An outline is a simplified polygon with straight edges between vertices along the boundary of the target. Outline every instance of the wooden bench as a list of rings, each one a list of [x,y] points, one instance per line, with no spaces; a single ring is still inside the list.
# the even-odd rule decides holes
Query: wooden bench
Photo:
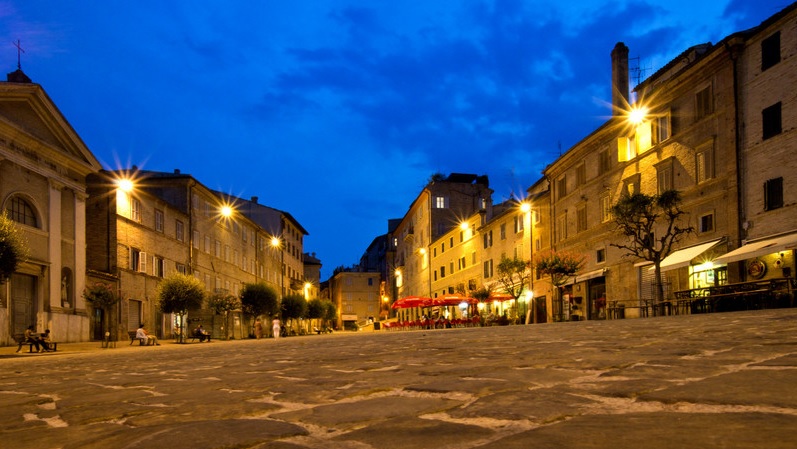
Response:
[[[145,345],[144,341],[136,338],[137,331],[128,331],[128,333],[130,340],[130,345],[132,345],[134,341],[138,340],[139,341],[139,345]]]
[[[190,335],[187,337],[189,341],[193,341],[198,339],[201,343],[202,342],[206,340],[207,342],[211,342],[211,336],[208,332],[208,334],[202,334],[195,331],[192,331]]]
[[[15,334],[13,337],[15,341],[18,345],[18,348],[16,352],[20,352],[23,345],[27,344],[29,347],[29,353],[33,352],[34,343],[26,340],[23,334]],[[40,340],[39,344],[42,346],[45,342],[49,348],[49,351],[53,352],[57,351],[57,342],[52,341],[42,342]]]

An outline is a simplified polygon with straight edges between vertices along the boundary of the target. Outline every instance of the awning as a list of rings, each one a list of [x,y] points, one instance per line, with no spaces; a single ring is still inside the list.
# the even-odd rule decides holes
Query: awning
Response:
[[[738,248],[715,259],[713,263],[729,263],[752,258],[783,251],[795,249],[797,246],[797,233],[793,233],[771,238],[750,242]]]
[[[668,256],[661,262],[660,267],[662,271],[667,271],[689,266],[692,259],[694,259],[715,246],[723,240],[721,239],[717,239],[711,241],[675,251]]]
[[[577,275],[575,278],[575,283],[582,282],[599,277],[605,276],[605,269],[600,269],[596,270],[586,273]]]

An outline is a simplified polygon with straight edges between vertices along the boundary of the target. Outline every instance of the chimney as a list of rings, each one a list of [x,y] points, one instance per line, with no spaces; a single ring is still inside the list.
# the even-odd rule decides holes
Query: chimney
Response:
[[[251,202],[257,204],[258,202],[258,197],[256,196],[252,196],[251,198]]]
[[[181,173],[180,170],[181,169],[174,169],[174,173],[175,175],[179,175]]]
[[[618,42],[615,46],[611,53],[612,63],[612,97],[613,115],[617,115],[619,111],[624,111],[628,108],[629,94],[629,81],[628,58],[629,49],[622,42]]]

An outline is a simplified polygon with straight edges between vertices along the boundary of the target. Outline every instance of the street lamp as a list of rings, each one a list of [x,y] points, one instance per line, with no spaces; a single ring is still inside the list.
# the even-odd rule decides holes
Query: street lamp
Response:
[[[225,204],[221,207],[220,212],[223,217],[228,218],[232,216],[233,212],[233,210],[231,206]]]
[[[274,235],[271,240],[271,246],[276,249],[280,249],[280,262],[281,260],[280,269],[280,296],[283,297],[284,295],[284,273],[285,269],[284,264],[284,249],[282,246],[282,242],[280,238]]]
[[[635,125],[640,125],[646,117],[648,111],[646,107],[642,106],[635,106],[629,111],[628,118],[629,122]]]

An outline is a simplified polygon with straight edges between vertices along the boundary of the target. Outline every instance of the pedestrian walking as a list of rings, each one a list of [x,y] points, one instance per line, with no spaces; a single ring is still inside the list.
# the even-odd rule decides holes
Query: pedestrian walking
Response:
[[[275,339],[278,339],[280,335],[281,327],[281,323],[279,319],[275,317],[272,322],[272,325],[273,335]]]
[[[263,336],[263,327],[260,319],[258,317],[255,322],[254,330],[255,338],[260,340]]]

